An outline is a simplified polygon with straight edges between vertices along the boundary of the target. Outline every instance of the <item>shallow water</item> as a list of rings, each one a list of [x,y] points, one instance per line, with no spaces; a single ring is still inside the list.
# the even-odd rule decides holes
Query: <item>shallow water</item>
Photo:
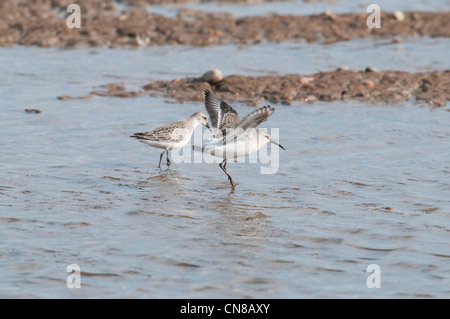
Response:
[[[204,109],[201,103],[172,104],[161,98],[94,98],[87,100],[59,101],[57,95],[85,95],[96,86],[113,82],[123,82],[129,87],[140,85],[147,79],[198,75],[209,68],[218,67],[228,74],[310,73],[343,65],[357,68],[369,65],[387,70],[395,64],[400,69],[419,71],[449,68],[442,52],[448,52],[448,40],[423,39],[404,42],[400,51],[393,45],[359,41],[328,47],[297,44],[263,45],[239,49],[233,46],[202,48],[163,47],[140,50],[65,50],[26,48],[0,49],[0,70],[4,76],[0,81],[0,166],[0,266],[0,297],[195,298],[249,297],[254,298],[323,298],[350,297],[362,298],[450,297],[450,188],[449,107],[431,109],[412,104],[373,106],[358,102],[275,105],[277,110],[262,127],[279,128],[279,140],[287,150],[279,152],[278,174],[268,175],[260,174],[261,163],[229,163],[228,169],[238,185],[231,191],[226,177],[216,164],[175,163],[169,168],[158,169],[159,152],[128,137],[131,133],[147,130]],[[66,266],[77,263],[82,270],[81,289],[68,289]],[[366,283],[370,263],[381,267],[381,289],[368,289]],[[253,109],[236,103],[236,108],[242,116]],[[40,114],[25,114],[25,107],[42,109]],[[355,47],[363,50],[359,55],[349,55]],[[414,54],[417,49],[423,50],[421,60]],[[272,58],[275,49],[279,59]]]
[[[264,43],[248,46],[225,45],[204,47],[176,46],[168,46],[133,49],[83,49],[73,50],[45,49],[32,47],[26,48],[1,48],[0,53],[0,67],[5,76],[0,79],[2,98],[8,97],[8,101],[16,96],[10,89],[19,90],[21,85],[27,85],[31,82],[43,89],[29,94],[35,103],[35,93],[40,94],[47,99],[63,94],[84,95],[94,87],[114,82],[123,82],[128,86],[138,89],[132,85],[141,86],[146,79],[157,79],[170,80],[176,77],[197,77],[207,70],[214,68],[220,68],[225,76],[233,74],[260,75],[297,73],[302,74],[310,74],[322,71],[334,70],[345,65],[351,69],[363,70],[368,66],[381,70],[399,70],[413,72],[425,72],[431,70],[444,70],[450,68],[450,63],[445,52],[450,51],[450,39],[442,38],[410,38],[397,43],[391,39],[377,40],[368,39],[340,42],[330,45],[315,43]],[[28,97],[22,93],[19,102]]]
[[[280,14],[304,15],[319,14],[329,10],[335,13],[347,13],[351,12],[358,13],[366,13],[368,5],[375,2],[356,0],[288,0],[284,1],[275,1],[273,2],[259,1],[249,4],[244,3],[240,4],[233,4],[221,3],[220,1],[158,6],[150,5],[147,7],[149,12],[160,14],[169,17],[175,17],[180,10],[187,9],[199,10],[207,12],[215,12],[228,13],[238,17]],[[393,12],[397,10],[406,11],[437,11],[448,10],[450,7],[450,0],[430,0],[426,1],[422,0],[402,1],[378,0],[376,3],[382,11],[386,11]],[[117,7],[122,10],[129,7],[117,2]]]

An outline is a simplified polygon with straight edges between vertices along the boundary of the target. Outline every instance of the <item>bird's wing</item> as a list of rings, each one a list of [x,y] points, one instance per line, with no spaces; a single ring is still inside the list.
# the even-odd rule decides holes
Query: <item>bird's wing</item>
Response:
[[[137,133],[131,136],[137,139],[145,140],[160,141],[167,141],[169,140],[173,142],[178,142],[182,141],[184,137],[185,125],[184,121],[179,121],[177,122],[170,123],[163,126],[147,132]]]
[[[275,110],[275,109],[268,105],[269,106],[264,106],[255,110],[247,115],[235,128],[236,130],[240,129],[244,131],[250,128],[255,128],[260,124],[265,121],[266,121],[269,116],[272,115]]]
[[[235,109],[208,90],[206,88],[204,92],[205,96],[205,107],[209,115],[211,122],[214,135],[221,130],[224,135],[227,128],[232,128],[239,124],[240,120],[238,114]]]

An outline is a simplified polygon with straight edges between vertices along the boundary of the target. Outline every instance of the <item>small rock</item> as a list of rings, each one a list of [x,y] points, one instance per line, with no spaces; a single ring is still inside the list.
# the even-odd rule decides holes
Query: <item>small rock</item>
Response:
[[[316,96],[313,95],[309,95],[305,98],[305,102],[312,103],[316,101],[317,101],[317,100]]]
[[[331,19],[331,20],[336,21],[338,19],[337,15],[330,10],[326,10],[324,13],[324,15]]]
[[[150,39],[148,38],[142,39],[139,34],[137,34],[135,39],[137,47],[138,46],[146,46],[150,43]]]
[[[111,92],[112,91],[126,91],[126,88],[124,84],[122,83],[111,83],[104,86],[107,90]]]
[[[336,71],[349,71],[350,70],[348,66],[341,66],[337,68]]]
[[[376,85],[375,84],[373,81],[369,80],[365,80],[363,83],[366,87],[371,88],[372,88]]]
[[[398,11],[398,10],[393,13],[393,14],[395,18],[399,21],[404,21],[405,17],[405,15],[402,11]]]
[[[65,95],[67,96],[58,96],[57,99],[62,100],[69,100],[78,99],[78,98],[73,96],[69,96]]]
[[[215,83],[220,82],[223,78],[222,72],[218,69],[213,69],[203,74],[202,79],[203,81],[211,83]]]
[[[367,67],[366,66],[365,72],[370,72],[379,73],[379,70],[373,67],[369,67],[371,66]]]
[[[404,39],[400,37],[396,36],[394,36],[392,40],[392,42],[393,44],[404,43]]]
[[[42,112],[41,110],[32,108],[26,108],[25,111],[27,113],[33,113],[38,114]]]
[[[313,77],[308,77],[304,76],[306,77],[301,77],[299,81],[300,84],[306,84],[311,82],[315,80],[314,79]]]

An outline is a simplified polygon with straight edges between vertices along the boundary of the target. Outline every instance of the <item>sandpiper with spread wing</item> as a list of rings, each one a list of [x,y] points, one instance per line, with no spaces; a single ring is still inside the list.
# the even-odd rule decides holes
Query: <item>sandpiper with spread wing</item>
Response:
[[[228,177],[228,178],[233,189],[235,185],[233,179],[226,169],[227,160],[235,158],[243,157],[255,152],[268,143],[272,143],[278,146],[284,150],[284,147],[272,139],[266,129],[255,129],[259,124],[267,120],[267,119],[276,110],[270,106],[264,106],[255,110],[240,120],[238,114],[235,109],[208,90],[205,90],[205,106],[210,118],[212,124],[211,129],[215,138],[211,141],[207,143],[200,149],[194,146],[194,150],[198,150],[216,157],[223,158],[223,160],[219,165]]]

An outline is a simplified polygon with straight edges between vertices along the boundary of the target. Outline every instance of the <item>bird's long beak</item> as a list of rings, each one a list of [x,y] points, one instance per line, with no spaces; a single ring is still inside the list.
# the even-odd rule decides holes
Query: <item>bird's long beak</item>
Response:
[[[205,126],[207,127],[205,128],[209,128],[207,129],[211,130],[209,123],[207,122]]]
[[[280,144],[272,140],[270,141],[273,145],[274,144],[278,146],[282,149],[285,150],[285,148]]]

